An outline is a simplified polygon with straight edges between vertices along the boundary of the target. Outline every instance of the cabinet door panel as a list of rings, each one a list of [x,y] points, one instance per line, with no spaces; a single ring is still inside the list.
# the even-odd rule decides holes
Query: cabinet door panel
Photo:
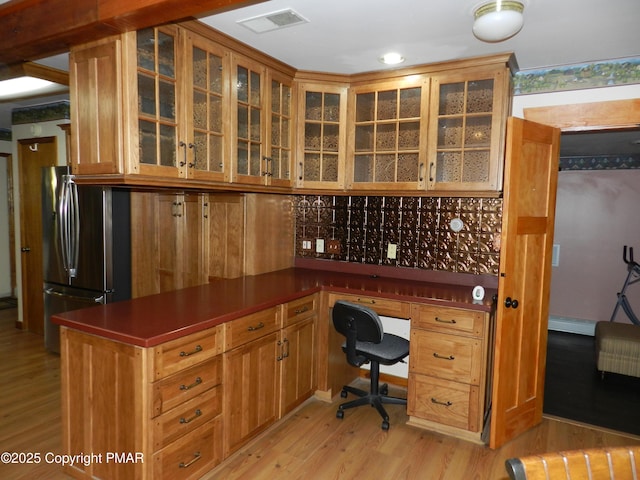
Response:
[[[277,342],[279,333],[275,332],[224,354],[224,381],[225,397],[224,401],[225,431],[225,456],[236,450],[248,440],[274,422],[278,415],[277,399],[278,371],[279,365],[276,359],[279,353]]]
[[[280,416],[283,416],[312,395],[315,389],[315,325],[316,317],[314,316],[286,328],[283,332],[281,343],[281,387]]]

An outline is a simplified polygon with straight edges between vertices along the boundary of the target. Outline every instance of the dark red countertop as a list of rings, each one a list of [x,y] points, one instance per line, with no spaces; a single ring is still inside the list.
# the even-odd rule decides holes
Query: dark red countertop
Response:
[[[427,303],[490,311],[494,289],[487,288],[484,300],[480,303],[473,303],[470,286],[429,282],[300,268],[293,268],[260,275],[240,277],[236,279],[218,279],[204,285],[103,305],[58,314],[51,317],[54,323],[114,340],[143,347],[149,347],[218,325],[225,322],[322,290],[346,293],[369,295],[414,302]]]

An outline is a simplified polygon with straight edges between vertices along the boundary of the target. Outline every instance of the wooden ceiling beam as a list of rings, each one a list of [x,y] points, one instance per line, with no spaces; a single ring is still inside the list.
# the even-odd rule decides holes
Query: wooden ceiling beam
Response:
[[[72,45],[84,43],[111,35],[174,21],[206,15],[260,2],[262,0],[13,0],[0,6],[0,32],[3,32],[3,40],[0,44],[0,65],[8,65],[37,59],[69,51]]]

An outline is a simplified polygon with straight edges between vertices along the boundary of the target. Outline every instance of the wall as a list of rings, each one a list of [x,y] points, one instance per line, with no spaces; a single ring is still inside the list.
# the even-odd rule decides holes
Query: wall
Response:
[[[627,272],[626,266],[622,259],[623,245],[636,246],[636,260],[640,260],[640,217],[637,210],[640,205],[640,170],[583,170],[579,171],[563,171],[559,174],[554,243],[560,245],[559,265],[553,268],[550,307],[550,315],[557,317],[592,321],[609,320]],[[628,297],[638,315],[640,315],[640,289],[637,284],[627,290]],[[615,320],[629,322],[621,310]]]
[[[12,295],[11,285],[10,258],[11,255],[9,241],[9,230],[8,226],[9,222],[8,182],[8,157],[0,155],[0,298]],[[11,150],[11,142],[5,141],[0,141],[0,153],[10,154]]]

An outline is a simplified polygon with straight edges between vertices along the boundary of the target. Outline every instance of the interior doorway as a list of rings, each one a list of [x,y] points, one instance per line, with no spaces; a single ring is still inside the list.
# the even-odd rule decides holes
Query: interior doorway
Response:
[[[57,162],[57,144],[56,137],[18,140],[18,156],[20,195],[20,240],[22,288],[21,302],[23,314],[23,328],[37,334],[44,335],[43,269],[42,238],[42,223],[41,172],[43,167],[55,166]]]

